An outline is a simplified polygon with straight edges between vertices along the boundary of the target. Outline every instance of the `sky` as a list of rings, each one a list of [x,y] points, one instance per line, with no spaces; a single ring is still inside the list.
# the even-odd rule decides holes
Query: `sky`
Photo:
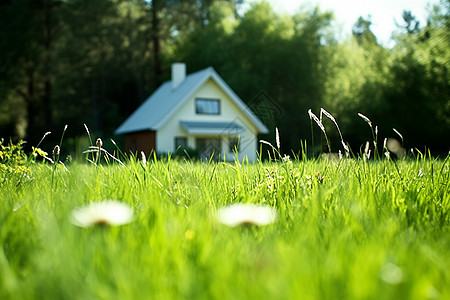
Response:
[[[278,13],[294,13],[300,10],[301,6],[310,7],[319,6],[322,11],[333,11],[336,20],[337,32],[341,33],[343,38],[351,33],[352,26],[360,16],[367,18],[370,14],[372,23],[372,30],[381,44],[385,46],[392,44],[391,35],[393,31],[397,29],[395,24],[395,20],[401,24],[402,20],[402,12],[409,9],[415,17],[420,21],[420,26],[426,25],[427,10],[428,4],[436,4],[439,0],[267,0]],[[257,2],[262,0],[253,0]]]

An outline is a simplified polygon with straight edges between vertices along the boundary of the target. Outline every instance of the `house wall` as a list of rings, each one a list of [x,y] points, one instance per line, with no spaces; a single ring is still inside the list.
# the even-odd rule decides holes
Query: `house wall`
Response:
[[[211,78],[209,79],[160,129],[156,138],[157,153],[165,153],[175,151],[175,137],[187,137],[188,147],[196,148],[196,137],[216,137],[218,136],[188,135],[186,131],[180,126],[180,121],[209,121],[234,122],[240,125],[246,129],[240,136],[239,160],[242,160],[246,155],[249,161],[254,161],[257,157],[256,153],[257,147],[257,129],[242,112]],[[195,98],[205,98],[220,99],[221,110],[219,115],[202,115],[196,114],[195,107]],[[226,160],[235,160],[235,154],[229,151],[228,134],[226,131],[222,137],[222,147],[221,159],[225,156]]]
[[[127,153],[140,153],[142,150],[146,155],[148,157],[152,149],[156,149],[156,132],[148,130],[149,131],[141,131],[137,132],[129,133],[125,135],[125,149]]]

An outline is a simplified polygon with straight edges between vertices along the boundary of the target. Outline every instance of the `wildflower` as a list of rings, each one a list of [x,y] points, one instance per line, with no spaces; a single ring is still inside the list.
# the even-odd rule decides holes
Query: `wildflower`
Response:
[[[32,155],[35,157],[39,155],[40,156],[44,157],[48,155],[48,153],[44,151],[39,148],[32,147],[33,151],[32,150]]]
[[[396,285],[402,282],[403,280],[403,273],[400,267],[396,266],[396,265],[391,263],[387,263],[381,268],[380,275],[381,280],[382,280],[387,283],[392,285]]]
[[[113,200],[105,200],[107,201],[94,202],[86,206],[74,209],[71,215],[71,222],[75,225],[81,227],[90,227],[95,225],[114,226],[124,225],[133,221],[133,210],[127,204]]]
[[[277,216],[276,210],[271,207],[262,205],[244,204],[240,203],[236,203],[220,209],[217,216],[219,221],[224,224],[228,226],[233,227],[244,225],[252,225],[261,226],[268,225],[272,223],[276,220]]]
[[[32,171],[30,169],[25,167],[26,166],[17,166],[16,170],[15,168],[15,173],[24,173]]]
[[[195,232],[193,230],[189,229],[185,232],[185,238],[188,240],[192,240],[195,236]]]

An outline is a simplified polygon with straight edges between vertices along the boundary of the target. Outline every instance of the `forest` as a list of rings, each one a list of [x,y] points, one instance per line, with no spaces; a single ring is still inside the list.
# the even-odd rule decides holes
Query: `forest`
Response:
[[[381,137],[400,137],[406,148],[428,149],[437,154],[446,154],[450,148],[450,0],[442,0],[429,8],[426,24],[419,23],[413,11],[404,11],[393,35],[395,42],[390,48],[381,45],[371,30],[371,17],[363,16],[356,20],[351,33],[343,40],[335,26],[333,13],[314,7],[305,7],[290,15],[279,14],[265,1],[252,3],[243,11],[245,0],[12,0],[1,0],[0,8],[0,136],[6,140],[26,140],[29,146],[36,145],[46,132],[52,132],[45,142],[59,141],[64,125],[68,125],[64,147],[67,153],[83,144],[87,127],[93,136],[122,141],[113,132],[159,85],[170,78],[170,67],[173,62],[186,62],[188,74],[211,65],[249,107],[261,96],[276,109],[269,114],[255,111],[272,132],[260,138],[274,141],[276,126],[279,130],[283,152],[297,152],[301,149],[302,141],[306,140],[310,149],[324,145],[311,146],[312,134],[320,142],[320,129],[312,128],[308,108],[317,115],[322,107],[334,116],[345,139],[356,154],[372,136],[370,129],[358,113],[370,118]],[[334,153],[342,149],[338,133],[331,120],[324,120]]]

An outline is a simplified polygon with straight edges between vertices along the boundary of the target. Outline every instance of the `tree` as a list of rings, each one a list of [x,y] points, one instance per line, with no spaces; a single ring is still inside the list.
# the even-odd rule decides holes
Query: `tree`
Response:
[[[390,120],[389,125],[394,127],[403,132],[405,139],[409,146],[422,148],[427,146],[436,151],[448,151],[449,144],[448,140],[444,138],[450,130],[450,79],[448,69],[448,62],[450,58],[449,1],[441,1],[438,5],[434,6],[426,27],[413,34],[407,31],[402,35],[397,35],[398,42],[392,53],[393,58],[389,68],[392,74],[392,80],[386,91],[386,98],[389,103],[390,111]]]
[[[22,104],[26,108],[19,114],[25,114],[26,118],[25,132],[20,133],[16,131],[20,138],[25,133],[31,143],[37,142],[44,132],[48,130],[48,126],[52,121],[51,101],[52,85],[52,66],[53,48],[59,25],[58,10],[61,2],[56,0],[40,0],[36,1],[22,0],[16,0],[1,5],[1,16],[2,38],[1,51],[6,63],[3,66],[1,71],[7,79],[3,83],[4,100]],[[12,41],[13,48],[8,48],[7,41]]]
[[[402,18],[404,23],[403,25],[399,24],[396,24],[398,28],[404,29],[407,33],[408,34],[417,34],[419,31],[420,27],[420,23],[413,14],[409,11],[405,10],[404,12],[403,10]]]
[[[370,44],[377,44],[376,36],[373,33],[369,27],[373,24],[371,23],[370,16],[366,19],[362,17],[359,17],[357,21],[354,25],[352,31],[353,35],[356,39],[359,45]]]

